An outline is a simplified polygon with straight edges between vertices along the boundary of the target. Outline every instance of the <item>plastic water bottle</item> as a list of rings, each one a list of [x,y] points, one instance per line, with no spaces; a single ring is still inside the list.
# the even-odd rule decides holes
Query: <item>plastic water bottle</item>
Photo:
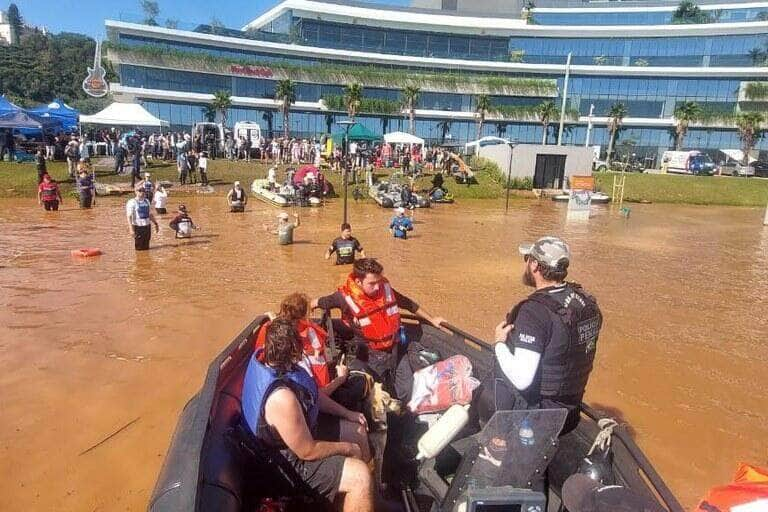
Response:
[[[525,417],[522,421],[520,426],[519,433],[518,433],[520,441],[523,446],[533,446],[535,442],[534,432],[528,417]]]
[[[406,329],[405,326],[401,325],[399,329],[399,339],[400,345],[404,347],[408,345],[408,341],[406,333]]]

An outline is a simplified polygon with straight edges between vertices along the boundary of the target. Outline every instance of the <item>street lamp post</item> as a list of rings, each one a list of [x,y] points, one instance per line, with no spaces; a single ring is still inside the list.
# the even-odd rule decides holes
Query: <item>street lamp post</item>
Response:
[[[507,143],[510,149],[509,167],[508,168],[506,190],[506,200],[505,213],[508,213],[511,179],[512,164],[513,158],[513,150],[517,140],[509,140]]]
[[[344,190],[343,209],[343,224],[348,222],[348,180],[348,166],[349,144],[349,139],[348,135],[350,126],[355,124],[355,122],[351,120],[341,120],[336,123],[345,127],[344,155],[344,164],[342,170],[342,185]]]

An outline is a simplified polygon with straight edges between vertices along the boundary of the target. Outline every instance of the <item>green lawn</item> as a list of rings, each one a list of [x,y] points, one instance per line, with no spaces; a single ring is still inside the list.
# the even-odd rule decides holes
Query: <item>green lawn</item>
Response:
[[[213,186],[222,186],[221,194],[225,193],[224,186],[228,186],[237,179],[247,188],[254,178],[265,178],[269,165],[253,162],[233,162],[219,159],[209,161],[208,177]],[[37,192],[37,176],[34,164],[23,164],[0,162],[0,197],[35,197]],[[477,200],[503,197],[503,188],[492,174],[484,172],[477,173],[478,183],[469,186],[456,184],[452,178],[446,178],[445,185],[457,199],[472,198]],[[61,185],[63,195],[73,190],[73,183],[67,176],[66,164],[62,162],[48,162],[48,171]],[[151,172],[154,181],[165,180],[176,182],[177,176],[175,163],[159,163],[149,167],[147,171]],[[95,159],[97,181],[106,183],[131,181],[129,176],[118,176],[98,164]],[[432,175],[426,175],[415,181],[416,190],[429,189]],[[330,172],[328,178],[338,192],[341,191],[341,176]],[[379,179],[384,179],[391,173],[381,169],[376,172]],[[285,166],[280,166],[279,180]],[[361,183],[365,177],[359,177]]]
[[[736,178],[724,176],[689,176],[660,174],[626,173],[625,201],[641,202],[739,206],[766,206],[768,202],[768,179],[752,178]],[[614,176],[620,176],[620,173],[595,173],[598,189],[611,195]]]

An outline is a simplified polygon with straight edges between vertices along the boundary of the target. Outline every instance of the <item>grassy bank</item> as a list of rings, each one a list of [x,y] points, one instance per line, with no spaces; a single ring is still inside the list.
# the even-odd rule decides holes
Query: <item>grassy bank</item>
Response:
[[[690,176],[655,174],[628,173],[626,176],[624,201],[663,203],[672,203],[706,205],[747,206],[765,206],[768,202],[768,179],[750,178],[735,178],[724,176]],[[611,195],[615,173],[595,173],[598,189]]]
[[[208,176],[213,187],[222,187],[221,194],[234,180],[240,180],[247,189],[254,178],[265,178],[269,165],[255,162],[233,162],[220,160],[209,160]],[[0,197],[37,197],[37,175],[34,164],[21,164],[0,162]],[[446,178],[445,184],[451,193],[458,199],[489,199],[503,197],[503,189],[496,176],[488,172],[477,172],[478,183],[469,186],[456,184],[452,178]],[[66,162],[48,162],[48,171],[61,184],[62,194],[69,194],[73,189],[73,182],[67,177]],[[148,167],[147,171],[152,173],[153,180],[167,180],[173,182],[177,181],[176,163],[159,163]],[[130,176],[117,176],[109,169],[99,165],[99,160],[95,161],[97,181],[104,183],[113,183],[130,181]],[[432,176],[427,175],[415,181],[416,190],[429,189]],[[331,172],[328,177],[337,191],[341,191],[341,176]],[[390,173],[380,170],[376,173],[380,178],[384,178]],[[286,166],[279,166],[281,171]]]

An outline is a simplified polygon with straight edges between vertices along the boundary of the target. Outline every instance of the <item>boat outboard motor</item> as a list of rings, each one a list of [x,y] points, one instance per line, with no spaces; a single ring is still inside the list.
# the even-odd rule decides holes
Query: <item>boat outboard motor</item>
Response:
[[[619,424],[611,418],[603,418],[598,421],[598,425],[601,429],[587,455],[580,463],[577,472],[588,476],[593,480],[603,485],[613,485],[615,480],[612,468],[613,466],[613,453],[611,449],[611,438],[613,430]]]

